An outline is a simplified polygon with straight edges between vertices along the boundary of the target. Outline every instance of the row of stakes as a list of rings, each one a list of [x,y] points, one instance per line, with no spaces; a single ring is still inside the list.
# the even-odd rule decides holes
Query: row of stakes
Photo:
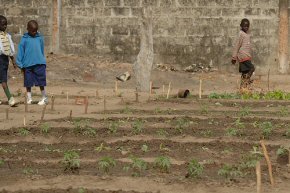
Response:
[[[25,112],[23,124],[26,126],[26,114],[28,111],[28,104],[26,103],[27,99],[26,94],[25,95],[24,101],[25,105]],[[88,96],[84,98],[85,112],[86,115],[88,112],[89,97]],[[199,97],[201,100],[202,92],[202,79],[200,79],[199,82]],[[172,88],[171,87],[171,82],[169,82],[168,87],[168,89],[166,95],[166,99],[169,99],[170,93]],[[44,119],[45,112],[47,107],[45,104],[42,110],[41,117],[40,121],[42,122]],[[150,80],[149,96],[148,100],[150,100],[152,96],[152,88],[153,82],[151,81]],[[51,97],[51,108],[52,112],[54,109],[54,105],[55,97],[53,94]],[[135,101],[138,102],[139,102],[139,94],[137,89],[136,87],[135,94]],[[105,95],[103,100],[104,106],[103,104],[104,113],[107,109],[106,101],[106,97]],[[115,87],[114,92],[116,96],[118,92],[118,81],[115,82]],[[6,111],[6,120],[9,120],[9,108],[7,108]],[[162,90],[162,96],[165,96],[165,85],[163,85]],[[66,96],[67,105],[69,102],[69,94],[67,91]],[[98,98],[99,98],[99,94],[97,89],[95,97]],[[70,110],[70,114],[69,117],[71,120],[72,116],[72,110]]]

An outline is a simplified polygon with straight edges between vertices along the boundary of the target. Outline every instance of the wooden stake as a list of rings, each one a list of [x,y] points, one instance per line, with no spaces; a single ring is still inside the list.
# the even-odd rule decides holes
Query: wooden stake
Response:
[[[170,82],[168,87],[167,96],[166,98],[169,99],[169,97],[171,89],[171,82]]]
[[[55,99],[54,95],[52,95],[51,100],[51,110],[54,110],[54,103]]]
[[[136,100],[134,101],[139,102],[139,96],[137,87],[136,86],[135,94]]]
[[[70,120],[72,120],[72,110],[70,110],[69,119]]]
[[[288,164],[290,167],[290,147],[288,150]]]
[[[69,101],[69,94],[70,93],[66,92],[66,102],[68,105]]]
[[[85,114],[87,114],[88,108],[89,99],[87,95],[85,102]]]
[[[95,98],[98,99],[99,97],[99,93],[97,88],[95,95]]]
[[[41,123],[43,121],[46,109],[46,106],[48,105],[44,105],[42,112],[41,119]]]
[[[165,85],[163,83],[162,90],[162,96],[166,95],[165,94]]]
[[[262,147],[264,155],[265,158],[268,166],[269,175],[270,179],[271,185],[274,186],[274,181],[273,177],[272,168],[271,162],[269,157],[268,154],[266,147],[263,140],[261,140],[260,143]]]
[[[152,81],[150,81],[149,94],[151,98],[152,92],[152,83],[153,85]]]
[[[240,80],[238,78],[237,80],[237,90],[241,89],[240,88],[240,82],[239,84]]]
[[[24,101],[25,107],[25,113],[29,112],[28,111],[27,97],[27,93],[25,93]]]
[[[115,94],[117,97],[118,93],[118,81],[115,81]]]
[[[269,83],[270,77],[270,68],[268,71],[268,76],[267,80],[268,84],[268,93],[270,90],[270,81]]]
[[[106,105],[106,96],[104,96],[104,112],[107,110]]]
[[[202,97],[202,79],[200,77],[199,82],[199,99],[203,98]]]
[[[261,173],[261,166],[260,161],[257,161],[256,166],[256,171],[257,185],[257,193],[261,193],[262,192],[262,188]]]
[[[7,107],[6,112],[6,120],[10,119],[9,118],[9,109]]]
[[[23,120],[23,125],[26,126],[26,115],[24,115]]]

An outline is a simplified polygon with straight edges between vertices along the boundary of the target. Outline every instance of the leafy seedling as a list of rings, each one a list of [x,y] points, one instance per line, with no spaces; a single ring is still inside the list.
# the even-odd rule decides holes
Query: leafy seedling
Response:
[[[114,134],[117,133],[118,129],[120,125],[119,122],[115,121],[111,122],[110,123],[108,129],[108,133]]]
[[[278,156],[284,156],[288,154],[288,150],[284,147],[281,147],[277,149],[276,154]]]
[[[99,162],[98,160],[99,169],[103,170],[106,174],[108,174],[111,168],[115,167],[116,166],[116,162],[113,158],[106,156],[101,158],[100,158]]]
[[[182,134],[184,129],[189,127],[189,123],[190,124],[188,119],[184,118],[178,118],[176,122],[176,123],[175,127],[177,131],[181,134]]]
[[[267,121],[266,122],[262,122],[260,125],[260,127],[262,130],[262,134],[264,139],[269,139],[270,135],[271,135],[273,130],[273,126],[271,122]]]
[[[82,187],[78,189],[78,193],[85,193],[86,192],[84,188]]]
[[[62,163],[63,163],[65,168],[64,171],[69,170],[73,172],[78,170],[80,168],[80,164],[79,155],[76,151],[72,150],[70,150],[65,152],[64,153],[64,157]]]
[[[251,108],[249,107],[241,107],[240,110],[239,115],[242,117],[250,115],[250,112]]]
[[[110,151],[111,149],[111,147],[103,145],[103,143],[100,144],[100,145],[95,148],[95,152],[96,151],[99,153],[103,151]]]
[[[195,178],[201,176],[201,174],[202,174],[204,170],[204,166],[197,161],[198,160],[192,159],[188,164],[188,172],[186,176],[187,177]]]
[[[203,130],[202,132],[201,130],[201,135],[204,137],[212,137],[213,136],[213,132],[210,130]]]
[[[239,171],[238,167],[228,164],[224,164],[223,167],[218,170],[218,175],[226,178],[235,177],[237,177],[242,176],[242,172],[240,171]]]
[[[168,136],[169,135],[168,132],[163,129],[158,129],[157,131],[157,135],[161,137],[165,137],[164,138]]]
[[[138,134],[142,133],[143,129],[143,121],[141,120],[136,120],[132,123],[131,127],[132,125],[133,134]]]
[[[290,129],[288,129],[285,134],[287,138],[290,138]]]
[[[133,114],[133,109],[129,108],[131,107],[126,106],[122,111],[121,109],[121,113],[124,114]]]
[[[154,167],[155,167],[160,169],[160,171],[168,173],[171,166],[171,162],[169,158],[165,156],[160,156],[156,158],[154,162]]]
[[[41,125],[40,128],[41,132],[44,134],[48,134],[51,127],[50,126],[48,123],[45,123]]]
[[[288,108],[286,106],[282,106],[278,112],[277,111],[278,116],[284,117],[289,115]]]
[[[33,168],[28,167],[26,168],[25,168],[22,170],[23,174],[28,175],[38,174],[38,170],[37,169],[35,170],[31,169]]]
[[[82,133],[82,131],[86,129],[86,127],[87,129],[90,121],[87,119],[83,120],[85,119],[77,119],[73,121],[74,128],[73,129],[74,133]]]
[[[165,146],[161,143],[159,147],[159,149],[162,153],[162,151],[166,152],[170,152],[171,150],[167,147]]]
[[[20,128],[18,131],[18,134],[22,136],[26,136],[29,135],[30,131],[28,129],[24,128]]]
[[[145,153],[149,151],[149,147],[145,144],[144,143],[141,147],[141,150]]]
[[[4,160],[0,159],[0,167],[1,167],[5,164]]]
[[[226,135],[229,136],[241,136],[241,133],[239,129],[232,127],[228,128],[226,131]]]
[[[205,115],[209,113],[209,109],[208,105],[202,104],[201,107],[201,114],[204,114]]]
[[[137,177],[141,176],[141,173],[147,169],[147,165],[145,161],[134,156],[130,156],[129,158],[131,159],[131,163],[123,168],[125,169],[123,170],[127,171],[132,170],[132,176]]]
[[[83,129],[83,135],[85,136],[94,137],[98,134],[97,133],[96,129],[89,127],[87,127]]]

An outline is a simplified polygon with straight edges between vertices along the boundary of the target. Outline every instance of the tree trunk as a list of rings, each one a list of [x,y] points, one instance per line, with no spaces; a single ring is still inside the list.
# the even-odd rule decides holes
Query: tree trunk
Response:
[[[288,4],[289,6],[288,0],[280,0],[279,3],[279,19],[280,17],[279,24],[279,69],[278,69],[280,73],[284,74],[288,72],[289,67],[288,54],[288,35],[289,31],[288,26]]]
[[[136,84],[138,91],[149,91],[151,76],[151,72],[153,64],[154,53],[153,52],[153,44],[152,23],[152,8],[149,6],[143,8],[140,29],[141,34],[140,35],[140,51],[134,64],[134,72],[136,80]]]

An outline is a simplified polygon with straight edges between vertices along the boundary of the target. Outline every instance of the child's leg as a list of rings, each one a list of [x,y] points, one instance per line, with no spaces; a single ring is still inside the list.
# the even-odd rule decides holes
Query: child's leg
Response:
[[[42,98],[46,98],[47,97],[46,94],[45,87],[44,86],[40,86],[40,90],[42,95]]]
[[[31,87],[26,87],[27,95],[27,103],[30,104],[31,104],[32,100]]]
[[[10,92],[8,87],[7,82],[2,82],[2,86],[6,96],[7,96],[7,97],[9,101],[12,96]]]

